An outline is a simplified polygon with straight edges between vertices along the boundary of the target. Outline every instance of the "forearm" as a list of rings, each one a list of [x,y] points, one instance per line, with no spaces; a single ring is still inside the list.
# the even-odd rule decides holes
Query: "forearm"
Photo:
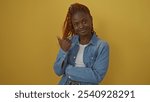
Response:
[[[101,79],[96,70],[91,69],[93,68],[84,67],[80,68],[82,67],[75,67],[71,65],[68,65],[66,68],[66,72],[65,70],[66,74],[67,76],[68,74],[68,77],[72,80],[76,81],[85,82],[98,83]]]
[[[54,64],[54,69],[55,73],[59,76],[63,74],[64,72],[65,74],[65,67],[64,67],[66,63],[67,59],[67,54],[68,53],[64,52],[61,48],[58,54],[57,58]]]

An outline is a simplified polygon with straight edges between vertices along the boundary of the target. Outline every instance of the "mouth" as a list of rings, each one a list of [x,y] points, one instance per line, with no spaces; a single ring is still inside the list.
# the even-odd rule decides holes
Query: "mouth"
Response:
[[[79,32],[84,33],[86,32],[86,30],[82,30]]]

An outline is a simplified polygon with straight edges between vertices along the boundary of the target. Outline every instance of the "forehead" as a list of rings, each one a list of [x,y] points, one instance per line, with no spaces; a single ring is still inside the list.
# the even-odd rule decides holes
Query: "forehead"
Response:
[[[90,19],[90,18],[89,14],[82,12],[77,12],[73,14],[72,17],[72,21],[79,21],[83,19]]]

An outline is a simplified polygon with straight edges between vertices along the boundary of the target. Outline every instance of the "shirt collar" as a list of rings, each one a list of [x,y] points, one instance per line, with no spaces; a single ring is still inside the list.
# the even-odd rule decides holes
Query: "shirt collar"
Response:
[[[96,44],[98,39],[96,33],[93,33],[93,35],[89,43],[90,44],[95,45]],[[75,40],[75,44],[79,44],[79,36],[78,35],[74,36],[76,37]]]

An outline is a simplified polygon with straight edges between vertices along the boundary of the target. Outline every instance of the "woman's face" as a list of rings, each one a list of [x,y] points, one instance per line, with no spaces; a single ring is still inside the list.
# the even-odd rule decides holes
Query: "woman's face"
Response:
[[[84,36],[91,35],[92,27],[92,22],[91,17],[87,14],[83,12],[79,12],[75,13],[72,17],[72,24],[76,35],[77,34],[80,36]]]

